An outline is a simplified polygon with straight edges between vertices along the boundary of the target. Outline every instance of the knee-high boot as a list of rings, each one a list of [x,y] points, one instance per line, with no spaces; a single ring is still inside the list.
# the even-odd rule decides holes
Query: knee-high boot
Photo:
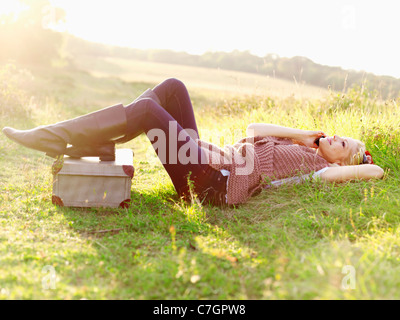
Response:
[[[147,89],[147,90],[132,102],[129,106],[143,98],[149,98],[153,100],[158,104],[161,105],[161,102],[159,98],[155,92],[151,89]],[[133,136],[127,134],[127,135],[124,136],[116,140],[115,139],[115,143],[121,144],[129,141],[133,139]]]
[[[126,118],[125,109],[121,103],[74,119],[61,122],[47,126],[42,126],[29,130],[18,130],[7,127],[3,129],[3,133],[9,138],[14,141],[29,148],[44,152],[49,156],[54,157],[64,154],[78,158],[88,156],[98,156],[102,160],[109,161],[115,159],[115,143],[122,143],[131,139],[125,136],[127,123]],[[149,88],[141,95],[134,102],[142,98],[151,98],[160,104],[160,102],[156,94]],[[72,146],[67,147],[68,143]]]
[[[54,157],[65,154],[78,156],[77,157],[90,155],[102,157],[102,160],[112,160],[115,150],[112,140],[125,135],[126,131],[126,117],[123,105],[119,104],[80,117],[50,125],[42,126],[29,130],[18,130],[7,127],[3,128],[3,133],[12,140],[26,147],[44,152],[49,156]],[[73,148],[80,148],[86,154],[77,154]],[[73,145],[72,149],[66,147],[68,144]],[[89,154],[94,152],[98,154]],[[68,154],[72,151],[72,154]]]
[[[118,138],[111,141],[99,144],[91,145],[86,145],[78,146],[76,145],[68,147],[65,154],[76,158],[94,156],[100,156],[101,160],[115,160],[115,144],[119,144],[124,143],[130,141],[133,137],[124,134],[124,136]],[[148,89],[134,100],[130,105],[140,100],[140,99],[149,98],[160,104],[162,104],[156,93],[152,89]]]
[[[65,154],[73,157],[96,156],[100,156],[101,160],[115,160],[115,144],[121,144],[129,141],[134,137],[124,134],[117,139],[113,138],[113,141],[105,142],[100,144],[84,145],[75,145],[68,147]],[[159,99],[155,92],[151,89],[147,89],[147,90],[134,100],[130,105],[140,100],[140,99],[149,98],[155,101],[156,103],[161,104]]]

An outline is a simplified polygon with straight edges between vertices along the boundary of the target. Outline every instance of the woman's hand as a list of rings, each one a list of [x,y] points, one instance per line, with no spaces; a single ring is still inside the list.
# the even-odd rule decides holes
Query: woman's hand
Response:
[[[298,140],[299,144],[304,145],[308,147],[314,148],[318,148],[318,145],[314,142],[319,138],[324,137],[327,135],[322,131],[318,131],[304,130]]]

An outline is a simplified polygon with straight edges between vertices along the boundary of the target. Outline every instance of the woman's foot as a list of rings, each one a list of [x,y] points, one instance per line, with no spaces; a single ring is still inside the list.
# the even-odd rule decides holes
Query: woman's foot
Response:
[[[64,154],[67,144],[61,137],[53,134],[46,127],[42,126],[29,130],[18,130],[8,127],[3,128],[3,133],[10,139],[26,147],[37,150],[43,152],[52,157]]]
[[[82,151],[83,156],[87,156],[87,150],[95,151],[90,147],[97,146],[110,145],[111,140],[116,139],[126,134],[126,127],[127,127],[125,110],[122,104],[120,104],[69,120],[46,126],[42,126],[29,130],[18,130],[7,127],[3,129],[3,133],[12,140],[26,147],[43,152],[52,157],[56,157],[66,153],[67,149],[67,145],[81,146],[68,151],[78,156],[78,151]],[[110,146],[107,146],[107,155],[109,155]]]

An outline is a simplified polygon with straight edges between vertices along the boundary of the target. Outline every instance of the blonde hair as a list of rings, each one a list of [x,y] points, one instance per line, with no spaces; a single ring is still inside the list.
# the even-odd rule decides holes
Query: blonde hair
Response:
[[[358,165],[363,163],[365,154],[366,148],[364,143],[356,139],[352,139],[357,143],[357,147],[351,152],[349,156],[345,161],[345,165]]]

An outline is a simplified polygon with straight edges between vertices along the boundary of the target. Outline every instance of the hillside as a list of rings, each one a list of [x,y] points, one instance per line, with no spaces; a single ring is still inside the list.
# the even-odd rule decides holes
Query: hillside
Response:
[[[377,76],[373,74],[360,71],[344,70],[338,67],[332,67],[317,64],[305,57],[286,58],[271,54],[264,57],[255,56],[248,52],[234,51],[230,53],[222,52],[208,52],[202,55],[193,55],[183,52],[177,52],[166,50],[143,50],[118,47],[90,42],[65,34],[65,45],[64,50],[73,58],[84,56],[111,58],[115,58],[189,66],[245,72],[277,79],[284,79],[297,84],[317,86],[326,89],[330,88],[336,91],[345,91],[349,88],[357,86],[366,87],[384,99],[397,98],[400,92],[400,80],[389,76]]]
[[[154,83],[158,83],[170,77],[178,78],[186,84],[191,92],[195,91],[200,92],[210,98],[214,96],[223,99],[234,96],[253,95],[264,97],[286,98],[288,97],[317,99],[327,95],[328,90],[318,87],[298,83],[282,79],[276,79],[263,75],[228,70],[214,69],[202,67],[190,66],[146,61],[134,59],[103,57],[94,58],[90,56],[79,55],[81,56],[74,58],[74,63],[79,69],[84,70],[97,77],[116,77],[125,81],[135,83],[139,82]]]

